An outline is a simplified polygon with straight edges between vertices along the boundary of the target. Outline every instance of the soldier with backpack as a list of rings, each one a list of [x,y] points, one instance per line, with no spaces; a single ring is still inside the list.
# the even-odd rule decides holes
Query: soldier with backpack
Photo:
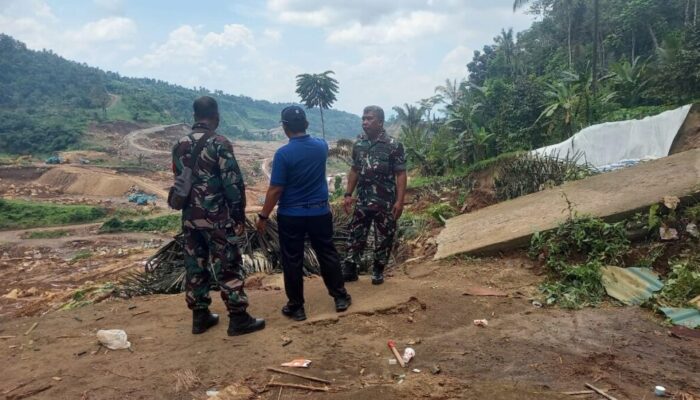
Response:
[[[243,233],[245,221],[245,186],[229,140],[215,132],[219,124],[219,114],[216,100],[208,96],[203,96],[194,101],[194,124],[190,134],[180,139],[172,151],[173,169],[176,179],[168,197],[168,204],[175,209],[182,210],[182,229],[184,236],[184,262],[186,270],[186,303],[193,312],[192,334],[200,334],[218,323],[219,317],[208,310],[212,300],[209,294],[212,280],[219,287],[229,315],[228,335],[232,336],[254,332],[265,327],[265,320],[253,318],[247,311],[248,299],[243,289],[244,283],[241,254],[234,241],[235,236]]]

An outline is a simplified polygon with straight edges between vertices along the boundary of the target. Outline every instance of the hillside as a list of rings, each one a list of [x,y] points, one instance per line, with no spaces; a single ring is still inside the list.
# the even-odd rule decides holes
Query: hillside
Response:
[[[232,137],[255,139],[259,133],[279,126],[279,112],[290,103],[277,103],[226,94],[218,90],[211,92],[206,88],[190,89],[153,79],[128,78],[65,59],[49,50],[35,51],[27,49],[26,45],[9,36],[0,34],[0,150],[9,153],[42,153],[80,147],[82,135],[89,123],[120,120],[151,123],[192,122],[191,104],[194,98],[207,93],[217,98],[222,116],[221,132]],[[354,137],[360,129],[360,118],[353,114],[330,109],[325,115],[326,131],[329,137]],[[308,112],[312,132],[320,131],[320,117],[316,110]]]

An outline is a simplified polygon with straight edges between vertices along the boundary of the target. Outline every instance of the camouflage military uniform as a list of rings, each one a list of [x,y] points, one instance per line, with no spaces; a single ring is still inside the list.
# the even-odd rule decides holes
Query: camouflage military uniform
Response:
[[[403,145],[382,131],[377,140],[373,142],[364,134],[360,136],[353,146],[352,157],[352,168],[358,175],[357,195],[358,201],[354,209],[352,221],[349,226],[350,238],[348,244],[348,251],[345,261],[345,271],[351,272],[356,271],[363,251],[365,247],[370,226],[374,221],[376,236],[376,243],[374,263],[375,270],[383,271],[388,262],[396,230],[396,222],[392,213],[393,206],[396,200],[396,179],[395,174],[406,169]]]
[[[235,241],[234,224],[243,224],[245,220],[245,188],[241,173],[233,152],[232,144],[223,136],[216,134],[209,138],[199,157],[197,168],[193,173],[193,183],[189,201],[182,212],[182,227],[185,241],[186,301],[190,309],[206,309],[211,303],[209,292],[211,279],[220,287],[222,298],[230,314],[243,313],[249,304],[243,288],[242,259]],[[179,140],[172,150],[174,174],[179,175],[185,165],[193,167],[192,152],[197,142],[209,129],[203,124],[195,124],[191,134]]]

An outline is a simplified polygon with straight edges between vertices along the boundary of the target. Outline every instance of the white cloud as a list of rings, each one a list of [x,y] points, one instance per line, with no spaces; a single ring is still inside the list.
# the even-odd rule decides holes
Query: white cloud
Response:
[[[93,43],[118,41],[133,37],[137,31],[136,23],[131,19],[123,17],[109,17],[85,24],[82,28],[74,32],[68,32],[67,36],[71,40],[78,42]]]
[[[41,49],[44,48],[53,48],[51,29],[56,23],[57,19],[48,4],[42,1],[32,0],[26,2],[15,0],[0,1],[0,32],[8,34],[21,39],[31,48]]]
[[[279,14],[280,21],[291,24],[296,25],[317,27],[321,27],[329,25],[337,18],[337,14],[332,10],[328,8],[323,8],[323,9],[306,12],[289,11],[285,11]]]
[[[263,33],[264,37],[273,42],[278,42],[281,38],[281,32],[278,30],[269,29],[265,29]]]
[[[124,0],[92,0],[96,5],[105,11],[112,14],[119,14],[123,12],[124,6]]]
[[[407,42],[423,36],[437,33],[445,29],[448,18],[443,15],[431,12],[421,11],[416,11],[403,16],[399,16],[391,20],[368,26],[362,25],[358,22],[347,28],[341,29],[330,33],[327,38],[327,42],[334,44],[350,44],[359,43],[382,44],[388,44],[400,42]]]
[[[131,67],[141,67],[150,69],[159,68],[166,65],[175,65],[182,64],[202,66],[204,71],[212,71],[212,66],[204,67],[210,61],[206,58],[212,56],[210,50],[215,49],[244,47],[249,51],[255,50],[253,33],[245,26],[237,24],[225,25],[222,32],[209,32],[205,34],[201,34],[193,27],[189,25],[184,25],[170,32],[166,42],[158,46],[151,52],[140,57],[134,57],[127,61],[126,66]]]
[[[467,70],[466,65],[468,61],[470,61],[473,55],[473,51],[467,47],[459,44],[443,57],[439,70],[447,78],[456,78],[458,79],[465,78],[467,74]]]
[[[159,46],[152,52],[140,57],[135,57],[127,61],[126,66],[136,66],[150,68],[156,68],[168,63],[191,63],[205,55],[206,50],[199,36],[193,27],[189,25],[183,25],[170,33],[167,41]]]
[[[238,45],[242,45],[249,48],[253,48],[253,33],[245,26],[238,24],[231,24],[225,26],[222,33],[209,32],[204,36],[203,41],[204,46],[209,47],[235,47]]]
[[[373,0],[356,0],[352,1],[340,0],[268,0],[267,7],[269,12],[282,22],[297,25],[330,26],[358,21],[364,24],[370,24],[384,17],[401,11],[430,9],[428,3],[424,0],[381,1]]]

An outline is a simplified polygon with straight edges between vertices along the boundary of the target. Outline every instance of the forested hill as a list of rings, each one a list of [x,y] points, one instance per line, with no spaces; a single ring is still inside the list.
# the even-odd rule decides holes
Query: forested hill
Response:
[[[81,137],[89,123],[120,120],[157,123],[192,122],[192,101],[200,95],[209,94],[218,100],[222,117],[222,124],[219,131],[232,137],[251,138],[260,137],[259,132],[279,126],[279,112],[289,104],[272,102],[225,94],[220,91],[210,92],[203,88],[195,90],[152,79],[128,78],[65,59],[48,50],[42,51],[28,50],[25,45],[9,36],[0,34],[0,153],[43,153],[80,146]],[[354,137],[361,128],[361,121],[357,115],[334,110],[324,112],[327,136],[332,137]],[[308,112],[312,132],[320,131],[321,120],[317,109]]]
[[[464,59],[469,74],[464,81],[448,80],[436,89],[436,95],[418,102],[395,108],[410,166],[415,166],[425,175],[459,174],[477,164],[505,153],[533,149],[565,140],[586,127],[604,122],[641,118],[700,101],[700,20],[698,13],[700,0],[513,0],[514,9],[525,8],[538,17],[528,29],[515,34],[512,29],[504,29],[470,59]]]

